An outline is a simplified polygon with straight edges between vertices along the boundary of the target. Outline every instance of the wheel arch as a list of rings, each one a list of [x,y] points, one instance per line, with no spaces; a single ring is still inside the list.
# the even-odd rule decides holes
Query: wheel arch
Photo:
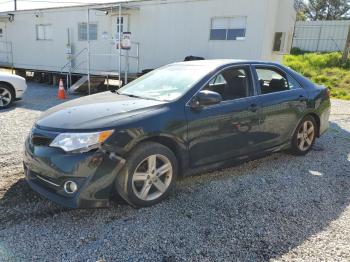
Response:
[[[292,133],[292,137],[293,136],[297,129],[300,124],[305,117],[309,116],[313,117],[315,121],[317,126],[316,129],[316,137],[319,138],[320,136],[320,119],[318,115],[316,114],[318,113],[312,112],[308,112],[302,116],[295,127]]]
[[[317,126],[316,129],[316,137],[320,137],[320,118],[315,112],[311,112],[307,114],[303,117],[305,118],[306,116],[310,116],[314,118],[315,121]]]
[[[11,83],[4,81],[0,81],[0,85],[3,85],[8,87],[8,89],[9,87],[11,91],[13,96],[14,96],[15,99],[16,95],[16,92],[14,87]]]
[[[178,162],[179,169],[179,173],[180,177],[182,173],[181,171],[188,165],[188,153],[185,147],[185,145],[181,143],[174,138],[170,136],[164,135],[158,135],[156,136],[148,137],[141,140],[136,143],[135,146],[139,145],[140,143],[147,142],[152,142],[160,144],[168,148],[174,153],[176,158]]]

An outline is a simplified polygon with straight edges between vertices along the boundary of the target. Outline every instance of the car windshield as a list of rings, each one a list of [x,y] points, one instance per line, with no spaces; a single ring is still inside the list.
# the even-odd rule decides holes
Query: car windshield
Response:
[[[191,88],[202,78],[211,71],[212,68],[200,65],[183,65],[169,65],[153,71],[135,80],[119,90],[118,94],[138,97],[147,99],[151,99],[163,101],[172,101],[177,99],[186,93]]]

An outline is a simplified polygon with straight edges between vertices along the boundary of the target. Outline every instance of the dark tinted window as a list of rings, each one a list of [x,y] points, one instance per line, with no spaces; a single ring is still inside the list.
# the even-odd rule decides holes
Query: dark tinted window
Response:
[[[227,101],[247,97],[252,94],[250,76],[248,68],[244,67],[234,67],[236,68],[231,68],[223,71],[211,80],[210,83],[203,89],[216,92],[222,95],[223,101]]]
[[[228,32],[227,39],[230,40],[237,40],[237,38],[244,37],[245,37],[245,34],[246,30],[244,29],[229,29]]]
[[[212,29],[210,35],[210,39],[213,40],[226,40],[226,29]]]

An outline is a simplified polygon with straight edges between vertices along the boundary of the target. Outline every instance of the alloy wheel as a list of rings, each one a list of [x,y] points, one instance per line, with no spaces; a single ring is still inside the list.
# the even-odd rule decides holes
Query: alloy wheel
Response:
[[[12,97],[11,93],[8,89],[1,87],[0,88],[0,107],[4,107],[8,106],[11,102]]]
[[[298,148],[302,151],[306,151],[312,146],[315,136],[315,128],[313,123],[311,122],[313,121],[305,121],[301,126],[299,130],[298,131],[297,139],[298,143]]]
[[[134,194],[140,199],[146,201],[151,201],[156,199],[163,195],[167,190],[172,180],[173,174],[173,170],[172,165],[169,159],[163,155],[156,154],[158,155],[152,155],[143,160],[137,167],[134,172],[132,179],[132,186]]]

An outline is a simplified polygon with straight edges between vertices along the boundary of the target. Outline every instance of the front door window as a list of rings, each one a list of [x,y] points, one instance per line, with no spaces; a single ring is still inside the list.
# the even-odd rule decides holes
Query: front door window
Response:
[[[235,68],[230,68],[223,71],[214,77],[210,82],[204,89],[216,92],[221,94],[223,101],[229,101],[242,98],[248,97],[252,95],[253,91],[251,87],[251,80],[248,67],[233,67]]]

